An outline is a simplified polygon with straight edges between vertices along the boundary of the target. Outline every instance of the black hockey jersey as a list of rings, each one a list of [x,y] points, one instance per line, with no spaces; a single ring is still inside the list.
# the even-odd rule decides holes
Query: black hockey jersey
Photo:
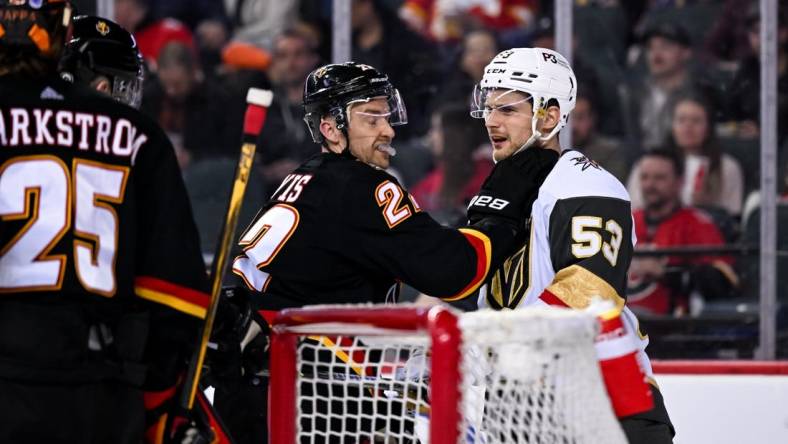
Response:
[[[473,229],[451,229],[443,227],[420,209],[417,202],[400,185],[394,177],[346,155],[325,153],[314,156],[286,178],[239,240],[244,253],[234,261],[233,271],[244,279],[249,287],[275,298],[283,298],[286,306],[334,303],[382,302],[395,300],[397,282],[404,282],[425,293],[451,300],[463,298],[474,292],[486,276],[494,256],[489,238],[497,234]]]
[[[0,266],[0,373],[12,378],[21,376],[14,368],[36,369],[24,377],[96,379],[96,371],[86,363],[96,360],[99,353],[110,353],[120,360],[138,359],[140,350],[124,356],[123,334],[113,329],[127,329],[128,316],[133,313],[146,318],[143,329],[166,340],[195,340],[198,318],[204,317],[209,298],[207,280],[191,210],[173,149],[161,130],[142,114],[83,86],[70,84],[59,79],[26,80],[1,77],[0,82]],[[95,326],[110,330],[97,338]],[[133,348],[142,348],[136,341]]]

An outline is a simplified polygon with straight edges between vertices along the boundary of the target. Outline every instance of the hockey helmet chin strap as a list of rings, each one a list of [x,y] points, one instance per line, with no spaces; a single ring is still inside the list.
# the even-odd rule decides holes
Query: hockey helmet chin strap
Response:
[[[546,136],[543,136],[543,133],[537,129],[538,121],[544,118],[546,114],[546,106],[544,106],[544,98],[540,98],[538,105],[534,104],[533,110],[534,110],[531,122],[532,135],[531,135],[522,146],[512,153],[512,156],[528,148],[538,140],[542,142],[546,142],[557,135],[564,125],[563,121],[559,121],[555,128]]]

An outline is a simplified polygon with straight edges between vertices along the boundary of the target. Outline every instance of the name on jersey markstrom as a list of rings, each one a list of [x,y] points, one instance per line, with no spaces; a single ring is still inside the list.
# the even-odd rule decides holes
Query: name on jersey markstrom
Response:
[[[76,148],[81,151],[93,151],[97,153],[110,154],[120,157],[130,157],[133,165],[138,150],[149,138],[141,132],[126,118],[113,118],[101,114],[39,108],[30,110],[25,108],[11,108],[7,110],[0,109],[0,145],[8,147],[25,146],[59,146],[67,148],[73,147],[77,141]]]

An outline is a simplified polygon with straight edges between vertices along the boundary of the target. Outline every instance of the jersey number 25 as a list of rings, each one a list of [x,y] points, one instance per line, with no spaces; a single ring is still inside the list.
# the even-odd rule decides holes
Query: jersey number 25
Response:
[[[68,255],[50,253],[73,224],[74,232],[73,254],[77,278],[86,290],[108,297],[113,296],[116,290],[115,265],[118,231],[118,217],[111,204],[119,204],[123,201],[129,168],[74,158],[71,169],[59,158],[47,155],[33,155],[10,159],[0,166],[0,215],[3,221],[26,220],[23,226],[0,251],[0,292],[55,291],[61,288]]]

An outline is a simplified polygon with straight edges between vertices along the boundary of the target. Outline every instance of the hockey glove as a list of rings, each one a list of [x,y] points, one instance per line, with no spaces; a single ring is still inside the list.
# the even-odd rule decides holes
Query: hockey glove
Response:
[[[256,373],[267,366],[268,334],[270,330],[266,321],[251,306],[248,290],[242,287],[224,287],[221,292],[215,327],[208,348],[209,352],[208,357],[209,379],[238,380],[243,374]]]
[[[557,161],[559,155],[553,149],[529,148],[497,163],[483,184],[479,192],[471,201],[468,207],[468,219],[470,223],[474,224],[488,217],[500,218],[520,228],[524,227],[525,221],[529,216],[532,204],[536,200],[539,188]]]

